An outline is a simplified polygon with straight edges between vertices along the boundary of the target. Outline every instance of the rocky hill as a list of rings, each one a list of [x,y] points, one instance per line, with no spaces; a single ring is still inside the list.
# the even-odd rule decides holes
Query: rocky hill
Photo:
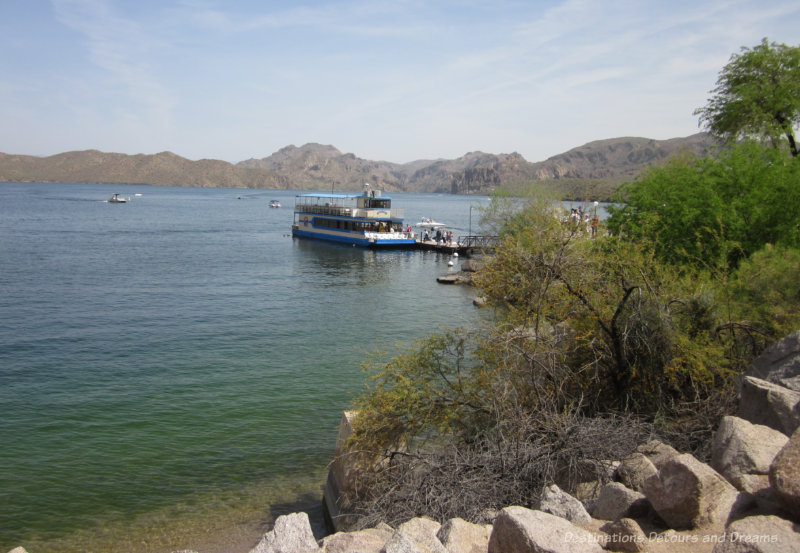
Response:
[[[311,143],[300,147],[288,146],[263,159],[251,159],[235,164],[217,160],[188,160],[167,151],[153,155],[106,153],[95,150],[69,152],[47,157],[0,154],[0,181],[26,181],[120,183],[209,187],[359,190],[365,181],[390,191],[425,192],[442,192],[464,194],[487,194],[499,187],[525,184],[535,181],[558,192],[563,197],[578,197],[590,191],[593,196],[602,198],[623,182],[631,180],[647,167],[661,162],[683,149],[703,156],[717,144],[707,134],[699,134],[662,141],[629,137],[595,141],[537,163],[528,162],[519,153],[499,154],[472,152],[453,160],[420,160],[404,164],[365,160],[331,146]]]

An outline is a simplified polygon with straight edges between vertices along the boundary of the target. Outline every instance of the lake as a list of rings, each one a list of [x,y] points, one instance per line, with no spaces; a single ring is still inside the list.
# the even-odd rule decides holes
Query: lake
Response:
[[[0,183],[0,523],[0,552],[21,545],[33,553],[115,552],[140,553],[190,549],[203,553],[248,552],[277,515],[302,509],[318,509],[341,415],[365,384],[361,365],[375,349],[407,344],[440,328],[471,325],[483,315],[472,305],[472,288],[437,284],[435,278],[450,271],[447,254],[415,251],[375,251],[291,238],[293,191],[38,183]],[[392,194],[394,206],[404,208],[407,224],[426,216],[447,223],[458,237],[478,228],[478,213],[471,206],[487,205],[487,198],[428,194]],[[106,202],[114,191],[131,200],[123,205]],[[278,199],[284,208],[270,209],[271,199]]]

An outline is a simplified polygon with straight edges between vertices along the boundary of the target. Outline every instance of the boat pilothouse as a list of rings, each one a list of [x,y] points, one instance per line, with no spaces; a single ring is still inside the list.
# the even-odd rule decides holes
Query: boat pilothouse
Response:
[[[413,247],[416,243],[415,234],[404,228],[402,209],[392,209],[390,197],[382,195],[381,191],[371,189],[366,183],[362,195],[325,193],[310,193],[296,196],[292,232],[293,236],[325,240],[368,247]]]

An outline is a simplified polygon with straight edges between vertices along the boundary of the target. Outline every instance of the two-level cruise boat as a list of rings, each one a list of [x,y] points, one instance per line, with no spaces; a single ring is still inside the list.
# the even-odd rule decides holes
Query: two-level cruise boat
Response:
[[[402,210],[391,208],[391,197],[383,196],[380,190],[371,190],[366,183],[362,195],[325,193],[310,193],[296,196],[292,232],[292,236],[332,241],[359,246],[378,248],[410,248],[416,245],[415,234],[404,227]]]

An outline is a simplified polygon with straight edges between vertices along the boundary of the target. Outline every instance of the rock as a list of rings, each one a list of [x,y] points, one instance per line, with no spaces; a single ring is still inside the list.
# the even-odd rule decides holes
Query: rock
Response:
[[[711,466],[731,482],[744,474],[768,474],[771,462],[789,440],[782,432],[766,426],[753,424],[741,418],[730,416],[724,416],[715,434],[712,446],[712,457]]]
[[[481,263],[473,259],[467,259],[461,263],[460,270],[466,272],[473,272],[471,273],[477,272],[483,268],[484,264]]]
[[[739,476],[731,482],[738,491],[756,495],[766,490],[771,490],[768,475],[758,474],[744,474]]]
[[[657,474],[647,479],[644,484],[644,492],[656,512],[672,529],[689,529],[725,523],[740,499],[738,491],[719,474],[709,466],[699,461],[689,454],[682,454],[665,463]]]
[[[438,539],[449,553],[487,553],[490,533],[490,527],[474,524],[466,521],[460,518],[453,518],[444,523],[437,534]]]
[[[775,516],[754,516],[741,519],[734,522],[727,527],[725,533],[719,536],[719,540],[713,548],[713,553],[800,553],[800,526]]]
[[[597,481],[585,482],[580,482],[576,484],[574,497],[583,503],[587,510],[591,510],[585,505],[589,503],[593,504],[598,497],[605,483],[595,480]]]
[[[321,546],[322,552],[327,553],[349,553],[355,551],[362,553],[379,553],[393,535],[394,531],[376,527],[374,528],[351,532],[339,532],[325,537],[322,541]]]
[[[800,392],[751,376],[744,376],[741,385],[739,412],[740,417],[753,423],[767,426],[780,431],[789,436],[800,426]]]
[[[345,443],[353,431],[353,424],[358,414],[358,410],[342,411],[342,416],[332,462],[330,463],[327,480],[323,488],[323,507],[326,519],[331,525],[334,531],[350,527],[355,521],[356,517],[350,513],[345,499],[353,484],[355,467],[345,451]]]
[[[602,531],[608,534],[608,538],[604,544],[605,548],[612,551],[629,552],[635,553],[647,551],[648,538],[637,522],[629,518],[623,518],[616,521],[607,523],[601,527]]]
[[[466,284],[470,283],[469,277],[459,273],[449,273],[451,274],[442,275],[436,278],[436,282],[443,284]]]
[[[768,475],[752,474],[745,474],[739,476],[731,482],[737,490],[750,495],[755,501],[758,514],[779,514],[781,510],[775,494],[770,485]]]
[[[640,452],[636,452],[622,460],[617,470],[617,477],[622,484],[635,491],[642,492],[645,480],[657,473],[657,469],[647,456]]]
[[[660,469],[666,462],[681,454],[672,447],[657,440],[654,440],[637,447],[636,451],[645,455],[652,462],[656,469]]]
[[[584,507],[582,503],[572,496],[561,490],[557,485],[553,484],[543,491],[540,499],[539,510],[563,518],[580,525],[584,525],[591,522],[591,517]]]
[[[796,331],[768,348],[751,365],[745,373],[746,376],[751,376],[777,384],[795,391],[800,391],[800,331]]]
[[[627,488],[622,484],[618,482],[612,482],[603,487],[598,498],[593,507],[592,516],[599,519],[612,521],[621,518],[630,516],[634,517],[646,515],[649,509],[649,506],[646,498],[643,494]]]
[[[437,534],[441,528],[441,524],[428,518],[422,517],[418,517],[409,520],[397,527],[397,532],[401,533],[411,540],[420,551],[424,553],[447,553],[447,551],[438,538]]]
[[[318,552],[319,548],[313,534],[307,513],[301,512],[280,516],[276,519],[273,529],[265,534],[256,546],[250,553],[311,553]]]
[[[593,534],[572,524],[568,521],[550,514],[517,506],[511,506],[502,509],[495,522],[489,542],[488,553],[603,553],[602,548]]]
[[[410,539],[399,531],[395,531],[383,548],[380,551],[380,553],[423,553]]]
[[[776,497],[781,506],[786,509],[795,520],[800,521],[800,429],[797,429],[788,442],[775,458],[769,470],[769,480]]]

